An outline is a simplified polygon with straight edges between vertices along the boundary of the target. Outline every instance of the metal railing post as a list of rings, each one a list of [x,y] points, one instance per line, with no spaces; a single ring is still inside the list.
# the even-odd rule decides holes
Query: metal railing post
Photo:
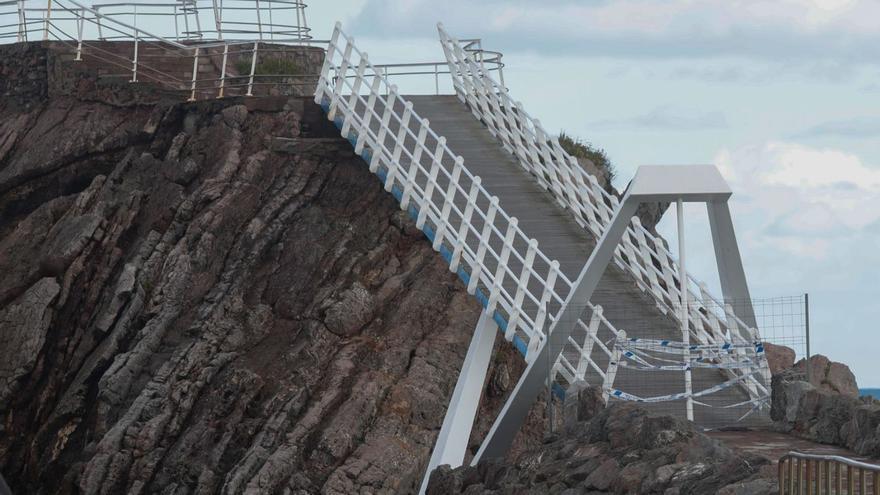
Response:
[[[103,35],[101,21],[102,17],[99,14],[100,5],[94,5],[93,3],[92,7],[96,14],[95,19],[97,27],[99,41],[104,39]]]
[[[261,11],[260,2],[259,0],[255,0],[257,14],[257,18],[258,34],[260,40],[264,39],[263,38],[262,26]]]
[[[225,86],[226,70],[228,55],[229,45],[227,42],[224,46],[221,68],[220,86],[219,91],[217,98],[223,98],[224,96]]]
[[[175,31],[175,39],[176,41],[180,41],[179,25],[178,20],[178,10],[176,2],[173,8],[174,27]]]
[[[139,42],[139,36],[136,30],[135,32],[134,51],[132,74],[132,78],[129,82],[136,83],[137,81],[138,62]]]
[[[77,19],[77,23],[78,39],[77,44],[75,61],[82,61],[82,53],[83,35],[84,25],[85,9],[80,9],[79,13],[79,17]]]
[[[212,0],[213,11],[216,31],[219,40],[223,40],[222,25],[222,12],[218,6],[217,0]]]
[[[806,365],[805,367],[807,375],[807,382],[811,380],[810,376],[811,369],[810,356],[811,358],[810,345],[810,325],[809,302],[809,293],[804,293],[804,308],[805,330],[805,341]]]
[[[17,37],[17,41],[20,42],[27,41],[27,28],[26,13],[24,9],[24,0],[18,0],[18,6],[19,28]]]
[[[49,37],[49,27],[52,9],[52,0],[47,0],[47,6],[46,13],[44,17],[44,26],[43,41],[48,41]]]
[[[247,96],[253,96],[253,88],[255,72],[257,61],[258,52],[258,48],[259,42],[255,40],[254,44],[252,58],[250,74],[248,86]]]
[[[196,101],[196,95],[197,77],[199,65],[199,58],[200,48],[195,48],[194,58],[191,85],[191,93],[189,101]]]
[[[439,69],[438,64],[435,63],[434,66],[435,91],[435,95],[439,95]]]

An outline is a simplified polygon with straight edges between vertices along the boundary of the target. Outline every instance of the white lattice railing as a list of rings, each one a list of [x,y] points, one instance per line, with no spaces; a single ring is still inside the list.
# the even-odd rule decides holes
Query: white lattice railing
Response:
[[[419,116],[382,74],[371,66],[367,54],[360,52],[337,23],[328,50],[314,100],[325,108],[329,116],[383,182],[386,191],[391,192],[432,242],[433,248],[440,253],[497,322],[508,341],[512,341],[528,359],[532,358],[573,284],[559,269],[559,262],[550,259],[540,250],[536,240],[529,238],[483,186],[479,177],[472,174],[463,162],[430,127],[430,123]]]
[[[588,173],[562,147],[556,137],[546,132],[538,120],[531,117],[519,102],[514,102],[503,85],[499,83],[438,24],[441,43],[449,64],[456,93],[472,112],[517,160],[578,224],[598,239],[619,205],[618,199],[605,191],[594,176]],[[683,299],[679,287],[678,263],[663,241],[644,228],[636,216],[632,221],[615,253],[615,263],[633,276],[640,288],[653,297],[659,309],[681,323],[681,303]],[[701,303],[688,306],[688,327],[697,344],[721,344],[728,342],[751,344],[759,339],[758,333],[736,316],[730,304],[722,303],[710,293],[704,284],[688,276],[688,300]],[[587,369],[591,363],[570,363],[561,355],[555,369],[563,375],[572,374],[571,378],[583,378],[574,371]],[[769,370],[764,362],[761,381],[754,379],[749,381],[750,393],[766,393],[769,382]],[[583,353],[584,360],[589,360],[589,353]],[[611,350],[604,350],[610,356]]]
[[[391,192],[432,242],[433,248],[441,254],[499,325],[508,341],[512,341],[529,361],[543,341],[573,283],[559,269],[559,264],[542,253],[536,240],[529,238],[482,185],[479,177],[472,174],[463,162],[430,127],[430,123],[420,117],[383,75],[370,64],[367,54],[360,52],[338,23],[330,41],[314,100],[323,107],[330,118],[383,182],[386,191]],[[578,322],[586,331],[587,339],[581,345],[573,339],[556,364],[557,378],[569,383],[584,379],[588,369],[598,373],[606,390],[612,386],[614,373],[600,367],[591,356],[593,347],[610,356],[614,353],[596,336],[600,330],[616,339],[626,336],[602,316],[602,308],[587,303],[592,315],[591,323]],[[578,355],[576,363],[571,363],[565,355]]]

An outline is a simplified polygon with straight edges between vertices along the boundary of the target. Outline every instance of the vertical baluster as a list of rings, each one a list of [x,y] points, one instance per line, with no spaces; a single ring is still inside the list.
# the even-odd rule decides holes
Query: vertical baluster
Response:
[[[481,180],[480,176],[475,176],[472,181],[468,195],[467,202],[463,214],[450,264],[450,271],[457,272],[463,250],[466,245],[469,232],[471,225],[471,220],[480,188]]]
[[[401,209],[405,211],[407,209],[413,190],[414,184],[416,184],[421,157],[425,146],[425,141],[430,124],[428,118],[421,121],[419,131],[417,135],[417,140],[405,182],[404,192],[401,201]]]
[[[355,153],[359,155],[363,152],[363,149],[369,138],[371,133],[370,127],[372,123],[373,114],[375,113],[375,106],[380,90],[381,78],[374,74],[363,118],[363,122],[361,128],[361,132],[359,132],[355,146]]]
[[[779,491],[779,495],[785,495],[785,472],[784,468],[785,462],[784,456],[778,463],[778,475]]]
[[[507,275],[508,263],[510,252],[513,248],[513,241],[516,233],[518,221],[515,217],[511,217],[509,221],[497,263],[495,274],[487,308],[488,314],[493,314],[496,308],[498,300],[504,290],[503,282]]]
[[[659,270],[665,285],[665,291],[667,299],[667,303],[673,311],[674,315],[677,315],[677,309],[679,305],[679,299],[676,293],[676,286],[674,282],[674,277],[668,254],[667,254],[661,237],[658,236],[653,238],[655,249],[658,255],[660,266]]]
[[[46,12],[44,18],[44,26],[43,41],[48,41],[49,37],[49,28],[52,10],[52,0],[47,0],[47,7]]]
[[[519,278],[513,303],[512,310],[505,335],[506,340],[512,341],[516,329],[519,322],[523,302],[525,294],[528,290],[528,285],[538,245],[538,241],[534,239],[530,239],[523,265]],[[530,336],[539,333],[534,329],[526,329]]]
[[[132,71],[132,77],[130,81],[132,83],[137,83],[138,67],[139,43],[139,36],[137,31],[135,29],[134,36],[135,37],[134,44],[134,49]]]
[[[400,126],[397,133],[392,154],[392,160],[390,162],[385,184],[385,190],[390,193],[393,189],[394,183],[397,175],[402,166],[400,161],[406,138],[408,132],[409,122],[412,116],[412,102],[406,101],[404,111],[400,121]]]
[[[625,330],[620,330],[615,340],[603,383],[602,389],[603,399],[607,405],[610,395],[610,391],[613,386],[617,371],[618,371],[618,365],[621,358],[621,351],[616,342],[625,341],[627,337]]]
[[[873,475],[873,491],[874,495],[880,495],[880,471],[875,471]]]
[[[367,53],[363,53],[360,61],[357,67],[351,91],[348,100],[341,133],[344,138],[348,139],[350,133],[353,120],[360,120],[357,110],[357,106],[360,88],[363,81],[368,61],[368,57]],[[359,136],[363,130],[359,122],[354,122],[357,127],[355,131]]]
[[[855,487],[854,468],[851,466],[847,466],[847,475],[848,495],[853,495],[855,492]]]
[[[492,233],[492,229],[499,201],[496,195],[490,199],[490,205],[486,215],[476,255],[475,266],[468,285],[468,293],[474,294],[481,275],[483,270],[483,263],[488,244]]]
[[[337,73],[329,108],[328,117],[331,121],[335,120],[336,112],[347,75],[349,67],[351,54],[354,43],[354,38],[347,38],[345,46]]]
[[[391,85],[388,91],[384,105],[383,114],[378,133],[377,140],[377,146],[372,156],[369,168],[372,173],[376,173],[380,165],[380,159],[382,156],[382,150],[386,149],[385,143],[387,134],[390,129],[390,122],[393,112],[393,108],[397,98],[397,86]]]
[[[558,186],[558,183],[553,165],[553,159],[551,155],[551,150],[548,144],[550,138],[546,133],[538,120],[536,118],[535,123],[536,140],[537,138],[540,154],[542,159],[541,162],[536,162],[532,171],[537,177],[539,184],[550,190]]]
[[[437,179],[446,147],[446,137],[440,136],[434,151],[425,190],[425,199],[428,205],[433,204],[433,193],[437,183]],[[425,223],[430,208],[427,207],[420,210],[416,223],[418,228],[422,229]],[[458,239],[461,240],[464,238],[460,235]],[[457,265],[453,270],[454,272],[457,268]],[[473,183],[471,188],[473,191]],[[477,176],[475,180],[479,179]]]
[[[191,92],[190,96],[189,101],[196,101],[196,96],[197,78],[199,63],[199,59],[200,49],[196,48],[194,53],[192,74],[191,85]]]
[[[329,43],[327,49],[317,85],[318,91],[316,91],[315,99],[315,103],[320,105],[323,100],[324,94],[327,90],[329,85],[329,73],[334,56],[337,50],[337,45],[341,29],[341,23],[337,22],[335,26]],[[332,116],[328,117],[332,120]]]
[[[867,495],[867,473],[864,468],[859,469],[860,476],[859,474],[860,482],[860,495]]]
[[[583,380],[589,367],[589,362],[591,358],[595,340],[601,320],[603,312],[603,307],[598,305],[594,307],[588,326],[586,329],[586,336],[577,368],[577,378]]]
[[[548,306],[554,293],[555,285],[559,271],[560,265],[557,260],[552,260],[549,269],[540,301],[538,312],[535,319],[535,332],[541,332],[542,336],[547,334],[543,329],[548,310]]]
[[[253,88],[258,55],[259,42],[255,41],[253,45],[252,54],[251,66],[247,92],[246,96],[253,96]],[[350,53],[350,48],[346,55],[346,61]],[[337,93],[337,97],[339,96]]]
[[[439,251],[443,243],[447,231],[451,226],[449,219],[451,208],[454,203],[459,185],[459,181],[463,165],[463,158],[459,156],[455,158],[453,169],[444,199],[439,222],[432,247],[435,251]],[[473,295],[473,290],[469,292]]]
[[[223,98],[225,95],[225,84],[227,65],[228,59],[229,43],[224,43],[222,59],[221,65],[221,69],[220,84],[217,98]]]
[[[805,473],[805,479],[806,495],[813,495],[812,491],[813,485],[812,481],[813,469],[813,461],[809,459],[805,459],[805,466],[806,464]]]

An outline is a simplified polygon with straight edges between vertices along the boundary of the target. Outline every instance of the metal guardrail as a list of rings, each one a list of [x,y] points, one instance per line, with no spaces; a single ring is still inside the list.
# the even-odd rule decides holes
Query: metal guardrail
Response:
[[[779,495],[794,494],[815,494],[880,495],[880,466],[834,455],[819,455],[796,452],[790,452],[778,460]]]
[[[580,226],[597,238],[601,236],[620,202],[600,186],[595,177],[588,173],[560,145],[557,138],[544,130],[539,121],[528,114],[521,103],[513,101],[504,85],[494,80],[482,64],[463,50],[459,41],[453,38],[438,24],[441,43],[450,67],[457,95],[486,126],[501,143],[535,179],[540,185],[552,194],[560,206],[568,212]],[[733,311],[732,307],[714,297],[704,284],[685,274],[688,283],[687,294],[681,294],[678,262],[659,237],[654,236],[640,224],[638,217],[634,217],[615,254],[615,261],[618,266],[632,275],[641,289],[653,297],[659,309],[684,324],[683,314],[687,315],[687,327],[696,344],[749,344],[736,352],[744,356],[747,348],[760,340],[757,330],[744,323]],[[583,352],[576,366],[561,355],[553,368],[568,381],[574,379],[585,380],[585,370],[598,368],[591,360],[589,352]],[[744,383],[752,399],[765,401],[769,395],[770,375],[766,360],[759,360],[760,375],[749,377]],[[588,333],[587,340],[580,348],[591,348],[596,336]],[[687,300],[703,302],[702,307],[690,304],[684,314],[682,309]],[[725,372],[733,379],[741,377],[743,372],[729,369]],[[610,350],[602,346],[608,358],[615,362]],[[584,328],[590,327],[580,322]]]
[[[314,85],[317,75],[297,73],[267,74],[258,72],[259,60],[285,52],[284,46],[325,47],[329,41],[312,39],[306,19],[305,4],[298,0],[231,0],[206,2],[197,0],[140,3],[132,2],[97,3],[89,6],[75,0],[0,0],[0,42],[25,42],[31,40],[58,41],[68,45],[78,61],[84,57],[97,59],[130,75],[131,83],[144,79],[187,94],[190,100],[212,96],[221,97],[235,93],[253,96],[254,89],[263,86],[292,85],[306,87]],[[373,65],[385,78],[433,75],[436,94],[440,92],[440,75],[448,74],[448,64],[444,61]],[[479,39],[466,40],[465,50],[492,71],[496,71],[503,82],[502,55],[498,52],[483,50]],[[193,69],[191,76],[181,73],[170,73],[144,53],[149,46],[162,49],[162,56],[186,59]],[[130,55],[124,56],[110,51],[98,41],[125,41],[133,43]],[[250,71],[227,71],[228,61],[243,56],[251,60]],[[209,60],[220,69],[216,77],[200,76],[198,68]],[[236,18],[224,17],[224,12],[231,12]],[[212,14],[203,19],[205,10]],[[279,18],[284,13],[290,20]]]

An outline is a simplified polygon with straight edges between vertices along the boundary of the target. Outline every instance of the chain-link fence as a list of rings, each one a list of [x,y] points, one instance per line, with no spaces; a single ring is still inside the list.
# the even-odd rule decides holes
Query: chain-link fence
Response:
[[[589,304],[580,309],[576,322],[559,322],[558,328],[573,327],[572,334],[563,345],[551,350],[551,374],[547,382],[556,396],[551,411],[551,423],[556,427],[561,420],[561,407],[565,389],[573,383],[599,387],[608,403],[623,401],[638,402],[653,412],[687,418],[707,429],[735,427],[765,427],[769,424],[770,370],[809,355],[807,295],[715,303],[708,299],[687,302],[687,319],[681,306],[675,309],[661,308],[645,300],[630,300],[632,296],[597,294],[604,304]],[[689,322],[686,332],[681,321]]]

